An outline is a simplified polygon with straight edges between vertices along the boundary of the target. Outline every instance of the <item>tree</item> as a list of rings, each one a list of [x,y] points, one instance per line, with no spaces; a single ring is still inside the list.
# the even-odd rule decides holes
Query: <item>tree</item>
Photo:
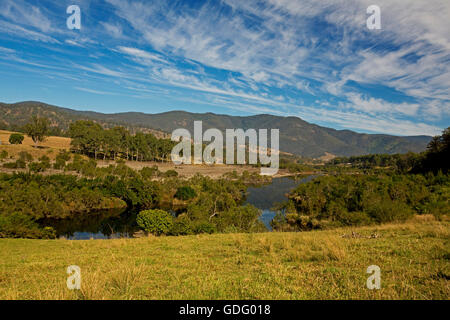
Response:
[[[424,155],[423,159],[413,168],[413,172],[428,172],[430,171],[436,173],[442,171],[445,175],[450,169],[449,162],[448,160],[450,156],[450,126],[444,130],[441,136],[436,136],[432,139],[428,145],[427,150]]]
[[[97,159],[97,155],[102,145],[104,135],[102,126],[92,121],[84,120],[80,120],[71,124],[69,130],[69,135],[72,139],[71,144],[73,148],[79,150],[80,152],[88,155],[93,153],[95,159]]]
[[[25,131],[28,136],[30,136],[35,144],[36,148],[38,144],[40,142],[46,141],[45,140],[49,133],[49,123],[48,119],[44,118],[40,118],[36,116],[33,116],[31,120],[32,121],[25,125]]]
[[[22,144],[23,140],[24,140],[24,136],[20,134],[18,134],[14,133],[10,135],[9,139],[9,143],[12,144]]]

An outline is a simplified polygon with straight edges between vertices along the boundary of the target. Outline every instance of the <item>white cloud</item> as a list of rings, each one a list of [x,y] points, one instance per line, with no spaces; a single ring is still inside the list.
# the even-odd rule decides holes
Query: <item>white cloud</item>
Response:
[[[100,22],[100,23],[105,29],[109,34],[116,38],[119,38],[123,37],[123,31],[121,26],[117,24],[115,24],[104,22]]]
[[[103,91],[86,88],[80,87],[73,87],[77,90],[86,92],[95,94],[104,95],[116,95],[117,93]]]
[[[355,110],[363,111],[369,114],[400,114],[405,115],[412,116],[416,115],[420,105],[415,103],[392,103],[385,101],[381,99],[369,98],[365,98],[359,94],[351,93],[346,96],[351,103],[344,106]]]
[[[2,0],[2,2],[0,5],[0,15],[12,21],[17,24],[24,24],[36,28],[45,33],[49,32],[52,28],[50,20],[42,13],[40,8],[29,4],[21,0]]]
[[[143,50],[137,48],[133,48],[129,47],[119,46],[118,49],[121,52],[134,57],[138,59],[139,62],[152,60],[154,61],[165,62],[167,61],[158,55],[154,54],[153,54]]]

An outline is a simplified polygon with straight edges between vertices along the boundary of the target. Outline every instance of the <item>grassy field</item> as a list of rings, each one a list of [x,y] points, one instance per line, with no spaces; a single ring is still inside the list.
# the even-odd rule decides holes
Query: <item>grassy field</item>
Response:
[[[18,145],[10,145],[8,141],[10,136],[13,132],[2,130],[0,130],[0,140],[2,143],[0,146],[0,152],[5,149],[11,157],[16,158],[19,152],[24,151],[29,153],[36,159],[46,154],[50,159],[54,160],[56,156],[60,150],[69,150],[71,138],[50,136],[43,142],[38,145],[42,148],[34,148],[34,143],[31,138],[24,134],[24,140],[22,144]]]
[[[0,299],[449,299],[450,295],[450,249],[449,240],[450,230],[448,221],[435,221],[432,216],[422,216],[406,223],[359,228],[297,233],[225,234],[178,237],[153,237],[134,239],[73,241],[65,240],[42,240],[0,239]],[[70,291],[66,286],[66,268],[70,265],[78,265],[81,269],[81,290]],[[381,269],[381,290],[366,289],[366,270],[369,265],[378,265]],[[358,237],[341,237],[356,231]],[[376,232],[379,238],[368,238]]]

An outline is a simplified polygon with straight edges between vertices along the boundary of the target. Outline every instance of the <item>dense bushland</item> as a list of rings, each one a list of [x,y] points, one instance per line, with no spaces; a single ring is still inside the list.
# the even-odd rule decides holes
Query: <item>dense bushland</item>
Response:
[[[199,175],[187,180],[174,177],[170,174],[162,173],[156,168],[145,168],[140,171],[133,170],[122,163],[104,168],[97,168],[95,160],[84,160],[76,156],[73,161],[65,166],[78,171],[85,177],[64,174],[43,176],[38,174],[26,173],[0,174],[0,191],[2,195],[0,202],[0,237],[46,237],[52,235],[49,232],[45,233],[41,222],[50,219],[76,218],[79,214],[93,214],[100,210],[124,207],[134,208],[143,210],[161,208],[171,211],[174,227],[166,234],[189,234],[207,232],[226,232],[230,230],[245,232],[264,229],[258,219],[260,212],[254,208],[242,209],[240,205],[245,196],[247,182],[242,176],[235,180],[224,179],[214,180]],[[236,216],[242,213],[244,221]],[[45,163],[47,159],[41,159],[40,163]],[[13,220],[22,222],[13,224]],[[248,174],[244,177],[253,177]],[[186,225],[182,229],[181,224]]]
[[[289,195],[289,200],[271,223],[275,230],[288,231],[308,230],[346,225],[362,225],[405,220],[414,214],[432,214],[439,217],[450,212],[450,177],[441,173],[435,175],[431,173],[425,175],[417,174],[402,175],[396,174],[321,176],[308,183],[300,185]]]

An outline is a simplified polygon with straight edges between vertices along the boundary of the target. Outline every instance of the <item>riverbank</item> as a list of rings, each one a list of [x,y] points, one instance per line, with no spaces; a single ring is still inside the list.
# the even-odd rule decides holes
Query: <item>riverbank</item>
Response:
[[[223,234],[171,237],[149,237],[133,239],[72,241],[68,240],[44,240],[0,239],[0,299],[448,299],[450,295],[449,276],[449,246],[450,226],[448,221],[437,221],[431,216],[418,216],[403,224],[389,224],[378,226],[295,233]],[[77,265],[81,268],[82,282],[80,291],[68,290],[66,284],[67,277],[66,270],[69,265]],[[372,264],[381,268],[381,290],[366,289],[367,268]]]

